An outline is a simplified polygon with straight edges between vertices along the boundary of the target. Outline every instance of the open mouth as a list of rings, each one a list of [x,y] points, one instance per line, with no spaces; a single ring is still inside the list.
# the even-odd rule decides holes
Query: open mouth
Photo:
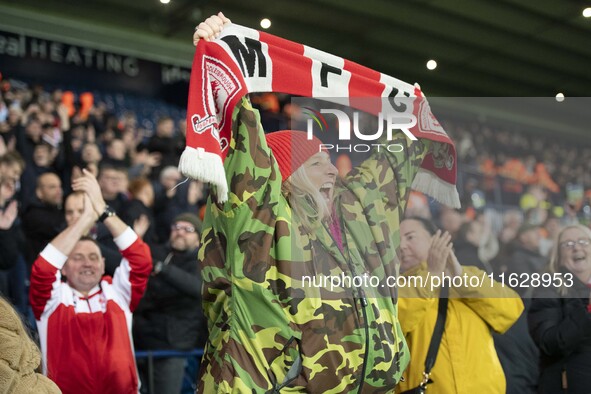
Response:
[[[326,200],[330,200],[331,198],[331,193],[334,186],[334,184],[330,182],[325,182],[320,188],[320,192],[324,197]]]
[[[583,262],[581,261],[586,261],[586,256],[576,256],[578,257],[573,257],[573,261],[576,263]]]

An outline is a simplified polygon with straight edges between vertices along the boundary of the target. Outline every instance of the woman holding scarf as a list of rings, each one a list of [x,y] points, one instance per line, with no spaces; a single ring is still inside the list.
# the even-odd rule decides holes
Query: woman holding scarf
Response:
[[[305,132],[285,131],[264,134],[258,113],[244,97],[232,113],[232,138],[224,166],[229,191],[228,200],[220,204],[214,187],[206,209],[202,247],[199,256],[202,269],[204,311],[208,320],[209,336],[200,373],[199,392],[308,392],[313,393],[392,392],[408,363],[410,355],[398,321],[396,288],[384,280],[397,275],[398,263],[396,252],[400,242],[399,227],[412,181],[433,142],[420,139],[412,142],[400,131],[391,142],[404,147],[398,152],[376,151],[343,179],[337,179],[337,171],[318,139],[309,140]],[[199,25],[193,38],[209,40],[217,37],[229,20],[219,13]],[[375,278],[376,285],[356,287],[334,278]]]

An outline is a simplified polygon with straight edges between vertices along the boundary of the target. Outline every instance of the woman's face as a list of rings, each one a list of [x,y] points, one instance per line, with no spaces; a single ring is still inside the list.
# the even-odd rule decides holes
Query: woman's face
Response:
[[[579,277],[585,277],[585,275],[588,279],[591,274],[591,241],[586,233],[578,228],[567,228],[561,235],[559,240],[560,256],[560,264]]]
[[[412,268],[427,260],[431,243],[432,236],[430,234],[425,228],[421,222],[411,219],[405,219],[400,223],[401,245],[400,243],[401,259],[401,271],[403,272]]]
[[[318,152],[308,159],[303,165],[305,171],[310,181],[320,192],[330,205],[332,201],[336,179],[338,171],[336,167],[331,163],[330,156],[325,152]]]

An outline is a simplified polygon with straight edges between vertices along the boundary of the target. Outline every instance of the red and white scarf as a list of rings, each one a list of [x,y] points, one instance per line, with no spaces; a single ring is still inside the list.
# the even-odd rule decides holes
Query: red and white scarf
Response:
[[[262,32],[234,24],[225,27],[220,37],[212,41],[200,40],[193,61],[188,102],[186,147],[180,159],[179,170],[186,176],[216,185],[219,202],[227,201],[228,187],[223,166],[223,161],[228,152],[231,136],[231,120],[234,107],[245,94],[256,92],[278,92],[307,97],[321,98],[378,114],[382,110],[380,104],[364,109],[364,101],[355,98],[382,97],[411,98],[413,113],[416,118],[416,125],[409,129],[413,136],[441,143],[424,160],[411,187],[426,194],[449,206],[458,208],[460,204],[456,186],[456,153],[453,143],[433,115],[427,102],[418,85],[412,85],[339,57]]]

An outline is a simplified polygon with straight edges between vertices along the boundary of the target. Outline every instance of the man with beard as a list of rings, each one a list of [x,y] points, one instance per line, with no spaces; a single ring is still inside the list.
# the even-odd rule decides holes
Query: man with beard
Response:
[[[191,213],[183,213],[175,218],[172,225],[169,243],[152,249],[154,269],[148,283],[148,287],[134,315],[133,331],[136,348],[144,350],[177,350],[186,351],[205,344],[207,333],[201,307],[201,278],[197,260],[197,254],[200,244],[201,222],[197,216]],[[166,394],[180,393],[184,371],[185,359],[177,357],[155,359],[153,364],[154,386],[151,392]],[[139,365],[143,388],[146,388],[149,375],[147,365]]]

